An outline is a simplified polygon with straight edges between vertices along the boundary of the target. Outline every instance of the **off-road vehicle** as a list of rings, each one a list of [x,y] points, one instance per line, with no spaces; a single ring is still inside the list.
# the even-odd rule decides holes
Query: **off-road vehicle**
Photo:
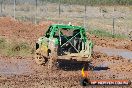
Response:
[[[48,68],[52,68],[57,60],[58,59],[76,60],[77,61],[91,61],[91,56],[93,48],[93,43],[89,40],[88,39],[86,35],[86,31],[85,28],[81,27],[82,26],[77,26],[61,24],[54,24],[52,25],[51,25],[44,36],[40,37],[36,43],[36,48],[35,59],[36,63],[41,64],[48,65]]]

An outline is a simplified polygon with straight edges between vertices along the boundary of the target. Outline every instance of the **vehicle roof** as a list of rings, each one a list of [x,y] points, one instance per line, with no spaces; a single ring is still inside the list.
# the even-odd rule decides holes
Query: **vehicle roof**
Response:
[[[60,28],[72,29],[75,30],[79,29],[80,31],[80,29],[84,30],[84,28],[80,26],[77,26],[65,24],[53,24],[50,26]]]

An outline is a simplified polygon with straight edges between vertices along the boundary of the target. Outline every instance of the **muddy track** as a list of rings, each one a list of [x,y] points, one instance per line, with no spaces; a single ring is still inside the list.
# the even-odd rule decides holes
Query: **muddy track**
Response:
[[[132,41],[131,41],[127,39],[122,39],[108,38],[100,38],[96,36],[92,35],[90,36],[92,37],[90,37],[92,41],[93,41],[95,45],[105,47],[110,47],[120,49],[126,49],[132,51]]]
[[[15,57],[11,57],[0,55],[0,88],[51,88],[81,88],[80,84],[81,74],[81,70],[83,66],[83,63],[75,61],[67,61],[63,60],[58,61],[57,70],[51,71],[47,70],[47,67],[43,66],[37,65],[34,60],[33,57],[23,57],[19,56]],[[128,59],[118,56],[109,56],[106,54],[101,53],[96,51],[93,55],[93,60],[92,64],[94,67],[93,71],[90,71],[89,76],[92,79],[127,79],[132,80],[132,60]],[[9,39],[13,39],[21,41],[23,39],[30,43],[34,43],[32,45],[33,47],[35,42],[38,37],[42,36],[45,31],[44,29],[46,29],[49,25],[53,23],[54,22],[41,22],[40,24],[36,25],[29,23],[25,23],[19,22],[10,18],[6,17],[7,18],[0,18],[0,37],[3,37]],[[122,49],[124,49],[132,51],[132,42],[128,40],[116,39],[110,38],[112,39],[104,38],[99,38],[95,36],[91,36],[91,38],[95,43],[98,46]],[[128,86],[114,86],[114,88],[132,88],[132,85]],[[113,88],[113,86],[103,86],[104,88]],[[91,86],[88,88],[95,88],[96,86]],[[103,87],[98,85],[98,88],[102,88]]]
[[[23,68],[27,67],[29,71],[30,72],[28,72],[20,67],[23,72],[24,73],[19,74],[15,73],[11,73],[7,75],[8,74],[1,73],[0,80],[0,87],[15,87],[17,88],[22,87],[28,87],[32,88],[41,87],[45,88],[50,87],[61,88],[65,87],[66,88],[80,88],[80,80],[82,76],[81,75],[81,68],[75,71],[69,69],[69,71],[64,71],[62,68],[64,67],[58,67],[61,68],[57,70],[51,71],[47,70],[45,66],[40,66],[36,64],[32,58],[27,58],[23,59],[17,58],[0,58],[1,62],[4,62],[5,64],[12,65],[13,62],[17,60],[17,62],[22,61],[24,60],[28,62],[28,65],[27,65],[23,65],[26,64],[24,62],[22,66],[24,66]],[[89,76],[92,79],[127,79],[132,80],[132,76],[131,72],[132,68],[132,62],[121,57],[112,57],[114,56],[108,57],[107,55],[99,53],[96,52],[93,57],[94,61],[93,60],[93,65],[95,66],[93,71],[90,71]],[[73,64],[75,63],[63,62],[63,63]],[[123,86],[126,88],[130,88],[130,86]],[[80,65],[82,63],[78,62],[78,65]],[[77,65],[77,61],[76,64],[71,66],[75,66]],[[4,68],[1,65],[0,69]],[[10,63],[5,62],[8,60]],[[66,66],[70,66],[70,65],[63,65]],[[19,65],[17,65],[18,67],[19,69]],[[16,67],[14,66],[15,67],[10,67],[12,68]],[[18,64],[20,63],[15,63]],[[72,68],[74,67],[70,67]]]
[[[35,25],[29,22],[20,22],[16,20],[11,19],[13,18],[5,17],[0,17],[0,35],[1,35],[0,37],[5,37],[3,38],[18,40],[18,41],[20,40],[24,40],[30,42],[28,43],[33,43],[32,46],[36,40],[45,33],[48,28],[49,25],[54,23],[55,22],[47,21],[43,21],[41,22],[37,25]],[[118,48],[123,49],[127,49],[132,51],[132,42],[129,40],[125,39],[121,39],[107,38],[100,38],[96,36],[90,35],[87,33],[88,37],[90,37],[95,44],[99,46],[108,47]]]

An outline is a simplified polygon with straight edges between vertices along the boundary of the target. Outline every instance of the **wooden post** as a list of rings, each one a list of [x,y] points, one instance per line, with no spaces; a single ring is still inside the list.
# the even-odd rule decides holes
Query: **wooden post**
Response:
[[[35,24],[37,24],[37,0],[36,1],[36,7],[35,11],[36,9],[35,14]]]
[[[14,0],[14,19],[16,19],[16,0]]]
[[[87,7],[85,3],[84,8],[85,8],[84,13],[84,28],[86,28],[86,15]]]
[[[60,19],[61,11],[61,0],[59,0],[59,17]]]
[[[3,11],[2,9],[3,5],[2,7],[3,3],[3,0],[1,2],[1,14]]]
[[[48,21],[47,17],[48,19],[48,9],[47,5],[48,1],[46,0],[45,3],[46,4],[45,7],[45,14],[46,12],[45,16],[47,21]]]
[[[112,36],[114,39],[115,35],[114,37],[115,33],[115,18],[113,18],[113,25]]]

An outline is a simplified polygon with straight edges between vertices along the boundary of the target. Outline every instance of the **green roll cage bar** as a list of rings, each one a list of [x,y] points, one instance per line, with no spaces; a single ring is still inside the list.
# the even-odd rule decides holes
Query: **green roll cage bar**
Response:
[[[57,24],[53,24],[55,25],[51,25],[46,33],[46,36],[50,39],[52,39],[57,31],[59,31],[60,44],[61,46],[62,47],[68,43],[70,43],[73,48],[79,53],[79,52],[71,42],[71,40],[75,37],[80,34],[81,36],[82,41],[83,39],[84,44],[85,44],[87,40],[85,32],[85,29],[83,27],[77,26],[67,25]],[[74,36],[69,39],[62,33],[60,29],[67,30],[79,30],[79,32],[74,35]],[[61,44],[61,40],[60,36],[62,36],[67,40],[66,43],[65,42],[62,46]]]

